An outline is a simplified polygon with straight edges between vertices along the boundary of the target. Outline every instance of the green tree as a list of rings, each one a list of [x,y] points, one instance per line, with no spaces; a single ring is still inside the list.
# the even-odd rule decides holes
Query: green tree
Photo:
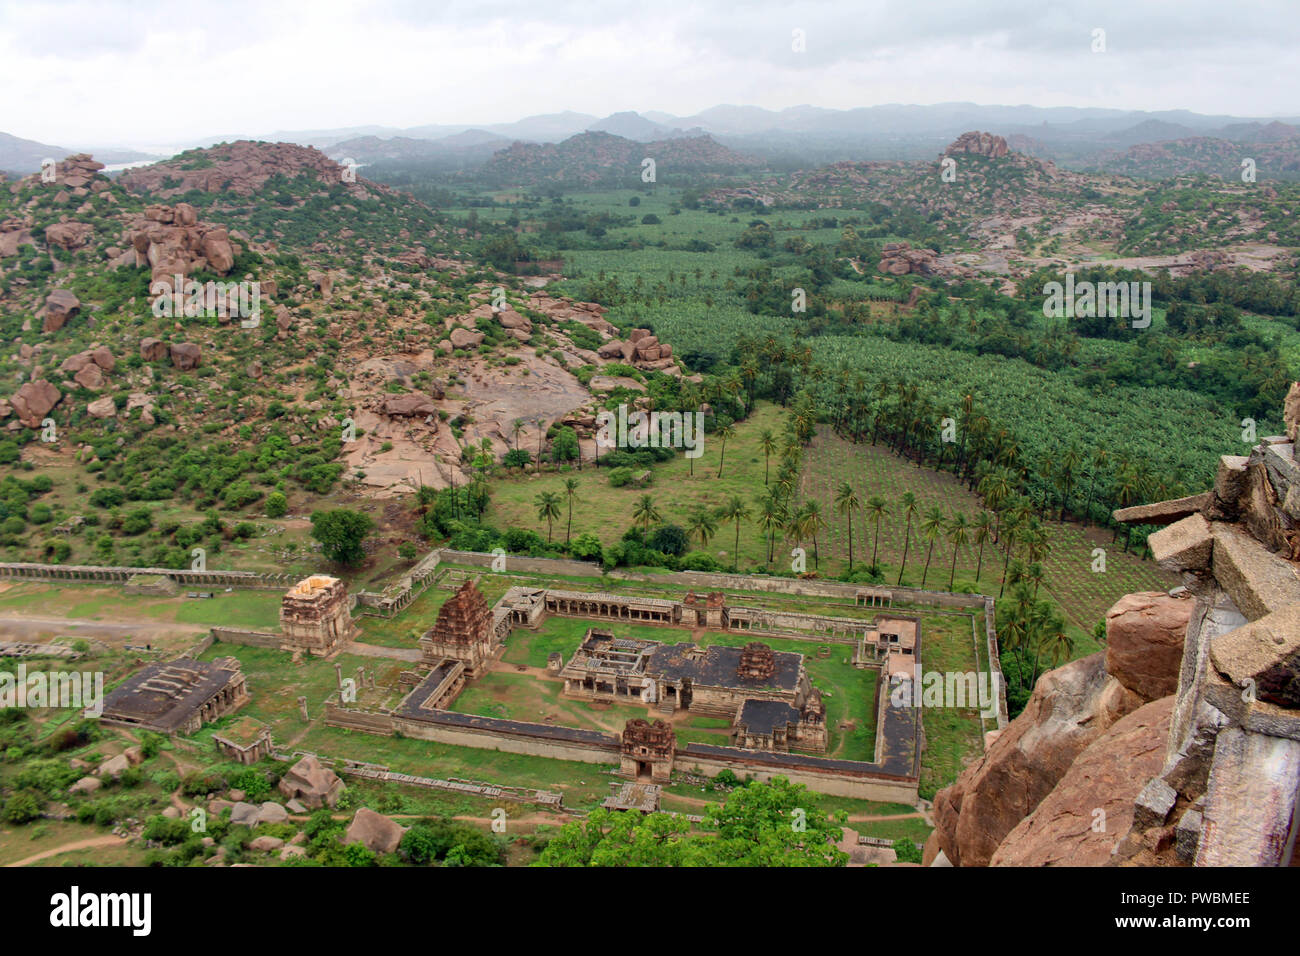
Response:
[[[921,585],[924,590],[936,538],[942,533],[945,523],[944,515],[937,505],[926,512],[920,525],[922,537],[929,543],[926,562]]]
[[[538,519],[547,521],[548,526],[548,544],[551,540],[553,520],[561,515],[560,498],[557,493],[548,491],[538,494],[534,501],[537,511]]]
[[[898,583],[901,587],[910,545],[910,525],[918,510],[919,505],[915,494],[910,491],[902,493],[901,502],[906,519],[905,538],[905,548],[899,575]]]
[[[322,553],[327,559],[340,564],[354,566],[361,563],[365,557],[363,543],[374,527],[374,520],[367,514],[347,509],[333,509],[335,510],[314,512],[311,517],[312,528],[311,536],[322,545]]]
[[[719,516],[726,521],[735,521],[735,544],[733,552],[733,571],[738,570],[738,548],[739,530],[741,521],[750,517],[750,511],[748,507],[739,496],[732,496],[722,509]]]
[[[633,522],[643,522],[644,530],[648,535],[650,523],[662,520],[661,516],[656,507],[653,497],[649,494],[643,494],[638,500],[633,511]]]
[[[849,559],[848,570],[851,575],[853,568],[853,512],[861,508],[861,504],[852,487],[847,481],[842,481],[836,491],[834,502],[837,513],[848,516],[848,533]]]
[[[573,501],[579,486],[575,478],[570,477],[565,479],[564,486],[568,504],[568,515],[566,531],[566,542],[570,541],[571,532]]]
[[[960,548],[967,544],[970,525],[969,521],[964,513],[958,512],[948,524],[946,531],[948,539],[953,546],[953,556],[950,573],[950,581],[949,590],[953,590],[955,578],[955,567]]]
[[[875,521],[875,532],[873,544],[873,551],[872,566],[877,568],[878,543],[881,519],[889,514],[886,501],[882,496],[874,495],[867,502],[867,513]]]

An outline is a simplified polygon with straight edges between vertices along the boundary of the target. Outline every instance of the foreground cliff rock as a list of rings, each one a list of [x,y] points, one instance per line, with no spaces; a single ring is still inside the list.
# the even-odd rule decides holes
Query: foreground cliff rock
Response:
[[[976,763],[967,768],[952,786],[936,794],[934,809],[935,828],[927,854],[932,860],[941,849],[948,862],[958,866],[988,866],[1004,841],[1063,782],[1077,758],[1116,723],[1152,699],[1162,688],[1176,685],[1180,655],[1167,654],[1169,635],[1186,628],[1193,602],[1185,597],[1150,592],[1123,598],[1107,616],[1108,639],[1125,648],[1112,674],[1109,652],[1099,652],[1045,673],[1039,680],[1024,711],[1013,720]],[[1148,619],[1160,621],[1160,628],[1146,629],[1141,625]],[[1141,666],[1125,667],[1130,660],[1142,661]]]
[[[1127,833],[1133,822],[1137,798],[1147,779],[1162,768],[1174,700],[1173,695],[1145,705],[1115,723],[1077,756],[1052,792],[1004,838],[989,863],[994,866],[1100,866],[1109,863],[1118,836]]]
[[[1184,586],[1169,594],[1127,594],[1107,614],[1108,650],[1043,675],[1026,709],[953,785],[935,796],[935,828],[924,861],[964,865],[1286,866],[1293,862],[1300,788],[1300,467],[1295,454],[1300,431],[1300,382],[1292,385],[1284,406],[1285,435],[1266,437],[1245,456],[1223,455],[1212,491],[1188,497],[1118,510],[1116,521],[1162,527],[1147,542],[1158,565],[1183,573]]]

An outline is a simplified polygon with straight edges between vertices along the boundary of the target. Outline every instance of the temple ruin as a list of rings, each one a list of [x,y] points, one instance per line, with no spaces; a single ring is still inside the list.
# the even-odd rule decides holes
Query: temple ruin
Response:
[[[206,662],[184,658],[168,663],[153,663],[141,669],[107,695],[103,704],[102,721],[106,724],[149,730],[165,734],[193,734],[205,724],[236,710],[249,700],[245,679],[239,660],[231,656]]]
[[[284,644],[288,648],[323,656],[331,655],[342,645],[354,639],[359,631],[351,617],[346,584],[338,578],[322,575],[314,575],[302,580],[283,596],[280,614],[280,621]]]
[[[418,640],[423,662],[436,667],[448,658],[463,663],[465,677],[472,680],[484,673],[499,645],[493,611],[472,580],[467,580],[440,609],[434,626]]]
[[[676,737],[670,724],[662,720],[649,721],[642,719],[632,719],[627,721],[620,738],[621,755],[620,774],[635,780],[648,780],[658,784],[666,784],[670,782],[676,750]]]

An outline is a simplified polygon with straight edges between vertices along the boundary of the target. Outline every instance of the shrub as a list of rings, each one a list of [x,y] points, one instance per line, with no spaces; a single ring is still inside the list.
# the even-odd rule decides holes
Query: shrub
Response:
[[[273,518],[278,518],[284,516],[287,512],[287,500],[285,495],[279,491],[275,491],[268,495],[266,503],[266,516]]]

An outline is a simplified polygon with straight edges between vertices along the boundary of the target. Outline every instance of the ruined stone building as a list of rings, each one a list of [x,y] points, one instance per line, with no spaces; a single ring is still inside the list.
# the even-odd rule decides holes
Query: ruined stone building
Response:
[[[725,595],[721,592],[711,592],[703,599],[693,592],[689,592],[681,603],[681,622],[684,626],[693,627],[726,628],[730,627],[728,612],[725,602]]]
[[[464,666],[465,678],[472,680],[484,674],[498,646],[497,629],[493,613],[484,597],[472,580],[467,580],[440,609],[434,626],[418,640],[423,662],[436,667],[446,658],[460,661]]]
[[[346,584],[338,578],[322,575],[314,575],[302,580],[283,596],[280,614],[280,621],[284,644],[288,648],[323,656],[331,655],[342,645],[354,639],[358,631],[351,617]]]
[[[273,746],[270,730],[266,725],[254,718],[244,716],[223,730],[213,734],[213,740],[219,752],[227,759],[244,764],[252,764],[271,755]]]
[[[780,703],[785,720],[776,732],[776,716],[750,735],[754,749],[801,749],[824,753],[826,746],[824,711],[819,694],[812,688],[801,654],[775,651],[760,642],[751,642],[743,648],[727,646],[700,647],[691,643],[667,644],[643,640],[618,638],[608,631],[591,628],[573,657],[560,670],[565,696],[594,701],[637,700],[667,715],[679,710],[736,721],[747,704]],[[750,711],[751,715],[768,712],[761,707]]]
[[[168,663],[156,663],[145,666],[106,696],[103,706],[102,721],[107,724],[149,730],[165,734],[192,734],[205,724],[236,710],[249,700],[240,662],[233,656],[206,662],[184,658]]]
[[[633,779],[648,779],[655,783],[666,784],[670,782],[676,751],[676,738],[670,724],[662,720],[649,721],[641,719],[628,720],[620,737],[621,756],[620,773]]]

